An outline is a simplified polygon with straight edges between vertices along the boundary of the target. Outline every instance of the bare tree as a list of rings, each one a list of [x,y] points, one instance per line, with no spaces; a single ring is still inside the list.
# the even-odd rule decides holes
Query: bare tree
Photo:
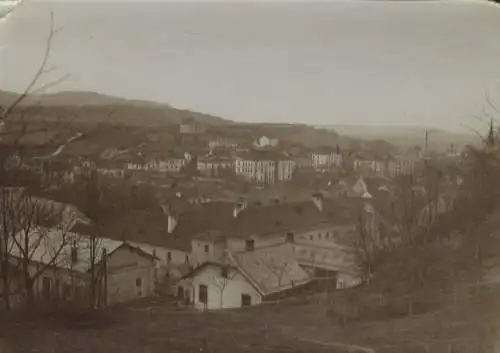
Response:
[[[58,137],[57,133],[52,140],[45,141],[36,146],[30,146],[25,143],[24,138],[33,133],[46,132],[48,127],[33,129],[25,118],[26,109],[22,109],[21,104],[29,95],[40,93],[64,80],[66,76],[61,77],[56,80],[37,87],[41,80],[51,70],[47,67],[54,38],[57,32],[54,27],[53,15],[51,13],[49,33],[46,42],[46,48],[43,58],[37,71],[25,90],[20,94],[6,107],[1,107],[0,112],[0,186],[2,190],[0,216],[2,227],[0,234],[0,266],[2,277],[4,301],[8,309],[10,305],[10,298],[9,288],[10,278],[9,263],[10,250],[8,244],[12,244],[17,227],[26,222],[26,218],[19,219],[20,215],[15,212],[22,204],[27,205],[26,200],[14,196],[8,191],[10,186],[23,184],[28,181],[24,177],[30,174],[27,169],[22,167],[25,156],[30,155],[29,150],[50,146]],[[17,7],[13,7],[8,11],[0,16],[8,16]],[[30,217],[26,214],[21,217]],[[33,180],[29,178],[28,183]]]
[[[402,239],[404,243],[413,244],[415,234],[418,227],[419,199],[417,188],[418,188],[415,175],[411,174],[400,178],[400,182],[397,193],[391,207],[400,211],[396,213],[397,225],[403,235]]]
[[[90,275],[89,290],[89,303],[91,307],[95,307],[100,299],[99,285],[104,273],[101,271],[102,263],[99,263],[99,255],[102,250],[101,230],[104,224],[104,220],[101,216],[102,211],[101,207],[103,195],[103,191],[101,187],[99,176],[95,170],[90,172],[90,174],[86,182],[87,200],[87,205],[85,212],[92,222],[94,226],[93,229],[89,235],[88,243],[89,249],[89,271]]]
[[[366,226],[365,219],[362,210],[358,217],[358,227],[357,225],[358,232],[358,236],[355,242],[355,258],[358,268],[362,274],[364,282],[368,282],[375,273],[375,254],[376,248],[374,242],[369,233]]]
[[[263,263],[267,270],[273,275],[276,285],[276,289],[281,290],[285,279],[288,274],[290,274],[293,269],[293,262],[279,256],[267,255],[264,260]],[[293,280],[292,285],[293,287]]]
[[[219,291],[219,302],[220,308],[223,308],[224,293],[227,287],[231,280],[233,280],[237,274],[237,272],[233,270],[231,266],[224,264],[221,268],[221,272],[218,276],[214,276],[213,284]]]
[[[8,311],[11,309],[10,294],[11,296],[10,288],[12,280],[11,273],[11,265],[9,258],[12,251],[13,243],[11,240],[17,233],[17,229],[12,218],[8,216],[14,213],[14,210],[18,208],[16,205],[19,199],[19,194],[23,192],[23,188],[12,188],[2,187],[0,191],[0,261],[1,288],[5,307]]]
[[[63,205],[43,200],[27,195],[22,195],[17,203],[17,209],[10,209],[13,214],[8,218],[16,223],[12,224],[19,232],[11,238],[11,256],[17,259],[17,264],[20,268],[22,273],[27,306],[31,306],[34,301],[34,286],[38,278],[50,269],[64,265],[65,258],[63,253],[70,241],[71,237],[69,231],[73,223],[70,215]]]

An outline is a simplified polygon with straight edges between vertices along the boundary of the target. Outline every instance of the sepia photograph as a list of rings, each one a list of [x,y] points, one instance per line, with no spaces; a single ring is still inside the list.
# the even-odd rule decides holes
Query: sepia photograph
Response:
[[[0,0],[0,353],[500,353],[500,0]]]

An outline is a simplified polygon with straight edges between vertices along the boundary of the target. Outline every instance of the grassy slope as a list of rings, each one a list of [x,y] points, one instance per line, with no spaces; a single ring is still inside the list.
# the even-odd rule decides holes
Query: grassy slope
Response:
[[[497,299],[500,295],[499,288],[476,286],[476,272],[464,271],[451,280],[430,276],[427,283],[421,289],[413,288],[409,293],[410,283],[404,279],[407,275],[395,265],[383,270],[393,274],[393,280],[374,281],[368,286],[330,294],[326,298],[320,294],[305,304],[282,303],[274,306],[264,306],[247,309],[205,314],[178,312],[162,304],[154,305],[139,304],[135,307],[117,308],[111,313],[115,322],[106,326],[86,329],[61,328],[60,324],[52,326],[45,321],[4,331],[9,345],[17,352],[90,352],[99,353],[114,350],[126,352],[195,352],[206,345],[211,352],[385,352],[389,353],[414,352],[449,352],[450,347],[456,352],[493,352],[491,346],[496,338],[494,329],[498,328],[499,310]],[[430,272],[446,272],[471,254],[471,244],[464,244],[462,249],[441,248],[435,255],[440,254],[442,261],[438,261]],[[341,326],[337,316],[328,313],[328,308],[342,307],[346,300],[350,309],[354,303],[359,310],[358,320]],[[389,304],[381,313],[391,311],[399,315],[377,319],[367,313],[366,308],[375,307],[372,297],[377,293],[383,295]],[[426,312],[420,313],[416,310],[418,302],[432,302],[436,305]],[[412,298],[415,307],[413,315],[408,317],[405,304],[408,297]],[[401,286],[394,286],[395,281],[399,281]],[[485,243],[490,248],[494,247],[492,243]]]
[[[207,314],[178,312],[164,304],[139,304],[135,307],[115,308],[111,313],[114,323],[80,330],[68,326],[73,320],[57,324],[45,319],[18,326],[12,324],[0,329],[0,335],[13,352],[85,352],[102,353],[114,350],[124,352],[197,352],[206,345],[211,352],[364,352],[401,353],[428,352],[493,353],[500,322],[500,287],[483,285],[481,281],[488,267],[500,264],[497,254],[500,252],[500,237],[493,237],[500,227],[500,211],[490,217],[478,227],[469,229],[464,236],[434,241],[402,250],[379,269],[379,276],[368,285],[343,291],[320,294],[299,303],[283,302],[274,306],[265,306]],[[413,278],[414,269],[426,268],[424,280],[420,283]],[[344,325],[343,312],[348,320]],[[409,315],[409,302],[413,313]]]

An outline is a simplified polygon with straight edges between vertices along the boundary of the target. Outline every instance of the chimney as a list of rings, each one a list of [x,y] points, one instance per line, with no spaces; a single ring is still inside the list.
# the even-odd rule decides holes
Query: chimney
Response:
[[[177,217],[172,214],[169,214],[168,217],[167,231],[170,235],[174,231],[176,227],[178,222]]]
[[[78,251],[76,243],[76,241],[73,241],[73,243],[71,247],[71,263],[74,264],[77,262],[78,262]]]
[[[322,194],[318,192],[319,193],[313,193],[312,196],[312,200],[315,205],[319,211],[320,212],[322,212],[323,208],[323,196]]]
[[[160,200],[159,205],[161,207],[162,211],[164,214],[168,214],[169,213],[171,208],[170,209],[170,204],[165,200]]]
[[[236,218],[237,218],[238,214],[245,209],[246,209],[247,205],[247,201],[245,199],[241,198],[240,199],[233,209],[233,217]]]
[[[171,207],[169,203],[164,200],[160,202],[160,207],[161,207],[164,214],[167,215],[168,219],[167,227],[167,231],[170,235],[174,231],[176,227],[178,222],[177,218],[172,211]]]

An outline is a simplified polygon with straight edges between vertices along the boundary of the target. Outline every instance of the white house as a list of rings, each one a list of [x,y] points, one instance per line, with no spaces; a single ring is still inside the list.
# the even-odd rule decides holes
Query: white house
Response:
[[[105,298],[107,304],[119,303],[153,295],[155,291],[155,259],[149,254],[136,247],[121,241],[102,238],[91,241],[90,237],[73,232],[73,226],[68,231],[58,227],[49,229],[42,227],[37,227],[28,234],[30,254],[29,259],[29,266],[30,276],[35,279],[34,286],[34,293],[36,297],[47,300],[56,299],[66,300],[78,297],[84,298],[90,285],[90,270],[93,257],[99,289],[98,299],[101,303]],[[10,253],[14,265],[21,267],[25,258],[23,254],[25,234],[21,231],[12,242],[10,248]]]
[[[180,281],[177,287],[178,296],[187,298],[197,309],[204,310],[235,308],[258,305],[273,295],[308,283],[312,280],[311,276],[300,266],[295,257],[293,248],[291,244],[281,244],[281,245],[235,253],[226,250],[223,256],[217,261],[205,262],[197,267]]]
[[[89,272],[93,263],[101,275],[102,299],[106,298],[108,303],[124,301],[152,294],[152,282],[155,266],[154,257],[122,241],[102,238],[90,238],[94,229],[89,219],[74,206],[24,194],[17,196],[22,207],[18,208],[20,214],[16,221],[18,232],[9,239],[8,249],[13,265],[21,269],[27,263],[30,276],[34,282],[34,293],[48,299],[69,297],[83,292],[88,288],[90,277]]]
[[[316,268],[338,274],[339,279],[343,274],[359,278],[352,254],[357,233],[356,226],[358,224],[357,213],[362,205],[363,199],[323,199],[321,195],[315,194],[311,200],[288,203],[274,203],[267,205],[251,205],[244,199],[236,204],[225,202],[214,202],[196,206],[170,217],[178,219],[172,232],[175,239],[191,239],[191,263],[195,266],[205,262],[217,262],[225,247],[234,253],[250,252],[285,244],[290,244],[294,250],[296,259],[303,268],[312,269]]]
[[[265,136],[263,136],[253,142],[253,144],[254,148],[259,149],[267,149],[276,147],[278,144],[278,139],[274,138],[269,138]]]

